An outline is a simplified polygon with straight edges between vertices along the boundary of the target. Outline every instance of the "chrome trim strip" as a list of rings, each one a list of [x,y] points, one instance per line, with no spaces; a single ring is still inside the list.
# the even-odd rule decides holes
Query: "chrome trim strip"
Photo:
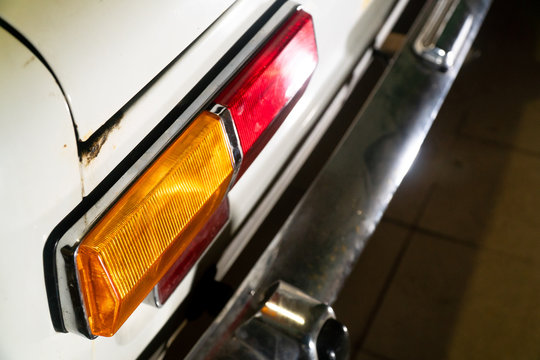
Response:
[[[245,45],[242,49],[188,107],[178,118],[122,176],[105,194],[56,241],[55,251],[56,283],[58,290],[58,297],[63,324],[66,331],[76,333],[91,339],[95,336],[84,330],[88,327],[87,319],[81,319],[80,314],[85,312],[81,294],[79,289],[79,296],[71,291],[70,288],[80,289],[77,277],[72,274],[75,268],[71,259],[67,259],[62,253],[62,249],[72,249],[74,257],[77,248],[82,238],[104,214],[119,197],[167,146],[172,140],[176,138],[191,121],[195,117],[208,106],[218,93],[251,58],[264,44],[267,40],[292,13],[298,9],[298,4],[293,2],[285,2]],[[230,126],[225,124],[230,139],[233,139]],[[238,153],[233,153],[233,159],[238,160]]]
[[[155,285],[151,292],[145,300],[145,302],[154,306],[158,308],[160,308],[165,304],[160,301],[158,286],[157,285]]]
[[[413,44],[413,48],[417,55],[435,66],[445,70],[453,66],[457,58],[464,49],[465,41],[469,32],[473,24],[474,17],[465,0],[440,0],[436,4],[428,19]]]
[[[234,165],[234,170],[232,179],[228,189],[229,190],[235,182],[237,176],[239,172],[242,162],[243,157],[243,153],[238,133],[230,112],[226,107],[219,104],[215,104],[210,111],[220,117],[222,125],[228,138],[229,145],[231,152],[231,160]]]
[[[250,317],[248,309],[256,307],[264,298],[264,289],[277,280],[286,282],[298,288],[307,294],[325,303],[332,304],[397,188],[415,157],[457,74],[488,10],[492,0],[466,0],[474,17],[474,21],[453,67],[446,72],[441,72],[422,63],[412,51],[413,35],[380,81],[365,108],[355,118],[353,125],[333,155],[288,219],[224,309],[188,355],[187,359],[204,359],[211,356],[227,355],[224,351],[233,338],[236,327]],[[411,34],[417,34],[432,8],[432,1],[424,10],[412,30]]]
[[[76,264],[76,260],[79,248],[79,242],[72,247],[64,246],[60,251],[65,259],[66,272],[70,286],[69,287],[74,314],[76,322],[76,326],[79,333],[90,339],[94,339],[98,336],[93,335],[90,329],[86,308],[84,304],[83,297],[79,284],[80,284],[80,279]]]

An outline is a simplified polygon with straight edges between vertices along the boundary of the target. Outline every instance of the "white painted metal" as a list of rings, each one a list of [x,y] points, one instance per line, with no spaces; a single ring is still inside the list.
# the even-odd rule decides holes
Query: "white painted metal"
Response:
[[[81,168],[85,195],[89,194],[110,172],[165,116],[197,83],[208,71],[232,46],[238,39],[270,5],[273,1],[265,0],[238,1],[219,19],[176,61],[152,85],[135,103],[126,110],[118,126],[111,130],[97,157],[90,162],[83,160]]]
[[[77,125],[79,138],[84,141],[155,77],[162,70],[171,62],[232,4],[235,0],[118,0],[114,1],[72,0],[37,1],[29,0],[8,0],[0,2],[0,13],[3,18],[25,36],[36,47],[53,69],[66,93]]]
[[[163,73],[127,111],[118,128],[114,129],[98,155],[91,163],[79,166],[73,130],[65,102],[52,78],[36,59],[22,67],[32,55],[4,33],[0,36],[1,107],[0,156],[0,238],[4,246],[9,243],[9,251],[4,251],[0,265],[0,317],[4,325],[1,331],[0,358],[132,358],[137,356],[165,323],[189,290],[191,278],[186,279],[161,310],[142,304],[114,337],[91,341],[77,335],[55,333],[51,324],[44,287],[42,254],[44,242],[53,227],[81,201],[81,191],[85,196],[104,178],[193,86],[262,13],[273,2],[269,0],[239,0]],[[162,7],[145,10],[142,3],[84,3],[92,12],[81,13],[82,6],[63,0],[52,5],[56,11],[43,10],[49,19],[37,24],[32,32],[21,31],[41,50],[66,88],[81,135],[87,135],[123,105],[117,92],[135,94],[145,83],[158,62],[163,67],[171,61],[167,52],[152,51],[156,33],[146,27],[156,19],[168,22],[169,15],[157,16],[153,11],[172,12],[192,2],[203,8],[202,2],[175,1],[168,10]],[[298,144],[316,124],[318,118],[365,51],[394,2],[390,0],[367,1],[343,0],[338,3],[322,0],[300,1],[313,16],[320,58],[319,65],[303,97],[259,157],[230,193],[233,231],[237,231],[250,215],[263,194],[272,186],[284,163],[292,154]],[[30,8],[30,0],[2,2],[0,11],[14,15],[27,25],[38,15]],[[127,75],[112,74],[99,55],[111,61],[128,67]],[[125,37],[130,44],[129,55],[112,46]],[[331,117],[324,117],[317,126],[319,137],[331,121]],[[205,22],[193,16],[188,20],[190,26],[206,27]],[[52,50],[60,51],[63,61],[53,60],[49,55]],[[162,43],[178,42],[175,33],[169,33]],[[43,52],[43,42],[59,47]],[[101,6],[106,6],[111,12],[100,18]],[[99,43],[83,49],[79,45],[93,41]],[[74,34],[82,36],[81,43],[77,46]],[[106,66],[108,70],[98,71],[96,64]],[[71,55],[77,61],[78,65],[69,64]],[[61,49],[63,40],[71,50]],[[34,32],[45,27],[43,35]],[[142,34],[144,28],[153,34]],[[80,34],[83,28],[91,34]],[[177,54],[183,45],[174,48]],[[116,84],[125,77],[126,83]],[[264,211],[257,216],[265,217]]]
[[[50,231],[82,200],[78,156],[72,122],[63,96],[50,73],[19,41],[0,27],[0,164],[0,239],[2,248],[0,252],[0,316],[2,327],[0,331],[0,358],[42,358],[47,352],[42,349],[49,349],[49,358],[60,355],[64,342],[62,337],[53,330],[50,319],[43,275],[43,247]],[[78,340],[77,345],[82,349],[90,350],[90,344]]]
[[[189,275],[163,308],[159,310],[150,306],[141,306],[113,338],[102,338],[92,341],[76,335],[56,333],[52,327],[44,284],[43,265],[43,249],[45,242],[53,228],[82,200],[79,164],[73,127],[65,100],[53,78],[45,67],[17,40],[0,27],[0,119],[0,238],[2,248],[0,255],[0,317],[3,325],[0,331],[0,359],[108,359],[135,358],[162,327],[191,286],[193,274]]]

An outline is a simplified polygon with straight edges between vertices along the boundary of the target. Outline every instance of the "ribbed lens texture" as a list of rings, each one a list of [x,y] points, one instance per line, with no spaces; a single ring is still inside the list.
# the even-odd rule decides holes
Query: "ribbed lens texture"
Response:
[[[218,207],[224,197],[232,176],[233,170],[227,142],[217,115],[204,112],[149,168],[129,189],[88,234],[83,240],[79,248],[77,258],[81,286],[92,334],[104,336],[112,336],[146,296],[188,245]]]
[[[244,68],[224,90],[216,100],[216,102],[227,107],[230,111],[238,132],[243,152],[245,156],[244,163],[250,164],[252,158],[258,154],[250,152],[255,143],[281,111],[300,91],[308,81],[316,66],[318,59],[313,27],[311,16],[303,11],[297,11],[269,41],[258,55],[251,61]],[[261,151],[257,146],[256,151]]]

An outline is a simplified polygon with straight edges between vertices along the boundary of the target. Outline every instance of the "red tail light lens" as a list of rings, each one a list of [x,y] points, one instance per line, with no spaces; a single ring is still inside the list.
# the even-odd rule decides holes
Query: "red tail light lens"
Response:
[[[244,68],[217,98],[216,102],[228,108],[236,126],[244,156],[242,168],[248,166],[264,145],[268,139],[263,136],[274,120],[288,110],[287,105],[300,95],[315,69],[318,59],[312,19],[310,15],[301,10],[294,14],[268,42],[258,54]]]

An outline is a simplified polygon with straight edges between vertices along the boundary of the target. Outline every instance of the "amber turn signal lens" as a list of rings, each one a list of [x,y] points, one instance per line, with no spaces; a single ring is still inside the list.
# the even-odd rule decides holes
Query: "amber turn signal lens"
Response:
[[[231,159],[228,141],[218,116],[205,111],[177,138],[123,195],[117,202],[83,239],[79,247],[76,260],[81,290],[91,331],[94,335],[111,336],[115,333],[158,282],[193,239],[220,204],[225,195],[232,178],[234,166]]]

